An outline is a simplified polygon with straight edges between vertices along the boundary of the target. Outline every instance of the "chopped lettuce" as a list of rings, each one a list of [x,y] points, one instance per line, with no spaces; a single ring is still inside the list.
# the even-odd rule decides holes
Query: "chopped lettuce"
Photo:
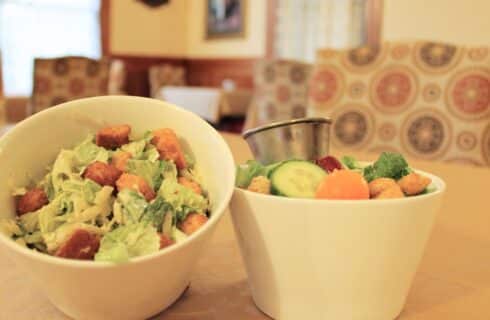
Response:
[[[144,155],[144,152],[146,144],[147,143],[145,139],[141,139],[141,140],[134,141],[129,143],[122,146],[121,145],[121,150],[130,153],[133,159],[142,159]]]
[[[363,171],[364,178],[369,182],[377,178],[383,177],[390,178],[397,180],[401,178],[411,172],[407,162],[401,154],[395,153],[383,152],[376,161],[371,165],[364,168]]]
[[[79,180],[71,179],[64,181],[61,185],[61,191],[70,194],[76,194],[83,198],[88,204],[93,204],[97,192],[101,191],[101,186],[89,179]]]
[[[86,166],[95,161],[107,163],[109,158],[109,152],[104,148],[97,146],[94,142],[94,135],[89,135],[85,140],[75,147],[73,151],[76,165],[79,171],[83,171]]]
[[[159,195],[163,197],[164,200],[170,204],[175,211],[178,221],[185,219],[186,215],[191,212],[198,212],[203,213],[207,211],[208,205],[208,201],[201,195],[197,194],[189,188],[185,187],[174,180],[168,179],[164,179],[161,186],[159,190]]]
[[[14,219],[10,219],[4,218],[5,219],[0,219],[0,231],[8,237],[18,236],[22,236],[23,232],[19,226]]]
[[[247,188],[254,177],[260,176],[264,176],[268,177],[271,172],[278,166],[283,163],[281,162],[275,163],[265,166],[258,162],[254,160],[249,160],[246,164],[237,166],[236,174],[236,178],[235,185],[240,188]]]
[[[163,166],[163,177],[164,179],[168,179],[176,181],[177,180],[178,172],[178,171],[174,162],[170,161],[161,161]]]
[[[130,159],[127,161],[126,168],[127,172],[141,177],[147,182],[152,189],[158,189],[160,185],[163,178],[162,175],[163,168],[166,168],[166,166],[163,162],[159,161],[154,162],[147,160],[140,160]]]
[[[122,213],[121,222],[125,224],[136,223],[138,222],[145,211],[148,205],[148,203],[142,195],[138,192],[134,190],[130,189],[123,189],[118,193],[117,200],[121,205],[121,209]]]
[[[152,162],[155,162],[159,160],[160,159],[160,155],[158,151],[155,146],[151,145],[147,145],[145,152],[144,150],[143,158]]]
[[[142,222],[121,226],[106,234],[102,239],[98,253],[94,256],[96,261],[106,261],[119,263],[128,261],[131,257],[135,257],[152,253],[157,252],[160,246],[160,238],[155,228],[150,224]]]
[[[146,221],[151,223],[158,231],[162,231],[164,221],[168,215],[173,219],[173,211],[172,206],[168,203],[160,196],[159,196],[151,202],[147,207],[140,221]]]
[[[354,157],[350,156],[343,156],[341,159],[341,163],[346,167],[351,170],[355,170],[362,169],[361,165],[360,165]]]
[[[19,222],[22,227],[26,232],[31,233],[38,229],[39,223],[39,210],[37,211],[31,212],[24,214],[19,217]]]
[[[38,210],[38,221],[40,230],[43,234],[51,232],[55,230],[62,223],[55,218],[58,214],[62,213],[62,206],[61,206],[63,198],[64,197],[60,196],[55,198],[52,202],[44,206]]]
[[[73,151],[67,150],[62,150],[57,157],[53,165],[53,168],[51,172],[51,181],[55,195],[61,190],[61,187],[64,182],[72,177],[78,177],[78,175],[74,173],[75,159],[74,161],[75,156]]]

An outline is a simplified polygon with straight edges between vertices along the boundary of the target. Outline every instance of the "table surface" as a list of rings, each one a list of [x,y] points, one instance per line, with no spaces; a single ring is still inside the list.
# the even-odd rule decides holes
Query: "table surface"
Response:
[[[398,320],[433,320],[490,319],[490,206],[488,205],[490,196],[490,169],[440,163],[410,160],[413,166],[440,176],[447,182],[448,187],[443,206],[438,216],[430,239],[404,308]],[[173,306],[152,319],[180,320],[197,319],[201,320],[222,319],[269,319],[256,308],[247,285],[247,277],[235,238],[229,213],[220,221],[211,243],[197,265],[190,287]],[[3,258],[0,251],[0,319],[60,320],[68,318],[54,308],[36,287],[7,259]],[[252,157],[246,144],[239,136],[223,134],[238,164]],[[371,160],[373,155],[355,155]]]

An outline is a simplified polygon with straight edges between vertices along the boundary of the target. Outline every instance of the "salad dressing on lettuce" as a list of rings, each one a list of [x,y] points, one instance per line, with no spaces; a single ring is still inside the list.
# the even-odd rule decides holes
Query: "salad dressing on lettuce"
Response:
[[[0,229],[19,244],[40,252],[66,258],[116,262],[126,262],[132,258],[153,253],[168,246],[182,241],[206,223],[210,207],[209,200],[194,170],[194,161],[190,155],[184,152],[173,130],[165,128],[145,133],[140,139],[130,140],[130,127],[125,125],[102,128],[94,135],[90,135],[72,149],[61,151],[43,179],[30,188],[19,188],[13,191],[17,201],[17,218],[0,220]]]

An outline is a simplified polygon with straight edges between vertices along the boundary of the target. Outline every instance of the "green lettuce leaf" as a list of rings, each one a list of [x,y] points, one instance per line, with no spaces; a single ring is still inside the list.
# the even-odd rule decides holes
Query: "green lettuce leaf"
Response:
[[[148,160],[152,162],[155,162],[159,160],[160,156],[159,152],[158,151],[155,146],[154,146],[150,144],[148,146],[147,144],[146,150],[145,150],[143,155],[143,159]]]
[[[173,209],[171,205],[164,200],[161,196],[157,196],[147,207],[140,221],[148,222],[152,224],[158,231],[162,231],[163,226],[166,216],[170,216],[173,221]]]
[[[1,232],[8,237],[18,236],[22,236],[23,232],[19,226],[14,219],[13,219],[4,218],[0,219],[0,232]]]
[[[249,160],[245,164],[237,166],[236,173],[236,179],[235,183],[236,187],[243,188],[247,188],[254,177],[260,176],[264,176],[268,177],[271,172],[278,166],[283,162],[279,162],[275,163],[265,166],[258,162],[254,160]]]
[[[159,195],[172,206],[176,214],[178,221],[185,219],[186,215],[191,212],[198,212],[203,213],[207,211],[208,207],[208,201],[201,195],[197,194],[189,188],[183,186],[176,181],[171,179],[164,179],[159,190]]]
[[[38,213],[38,221],[40,230],[43,234],[48,233],[53,231],[63,223],[56,219],[58,214],[63,213],[62,209],[63,197],[59,196],[50,203],[46,205],[37,211]]]
[[[166,179],[177,181],[178,171],[174,162],[170,161],[161,161],[163,170],[163,178]]]
[[[142,177],[149,185],[153,190],[158,189],[160,185],[163,178],[162,176],[162,172],[166,167],[164,163],[160,161],[154,162],[147,160],[140,160],[128,159],[126,166],[126,172]]]
[[[120,147],[122,151],[128,152],[132,155],[132,159],[142,159],[144,155],[144,151],[147,143],[147,141],[143,139],[142,140],[134,141],[124,145]]]
[[[117,200],[120,204],[122,209],[122,223],[126,224],[137,223],[145,211],[148,205],[148,203],[142,195],[138,192],[134,190],[130,189],[123,189],[118,193]]]
[[[79,171],[83,171],[86,166],[95,161],[107,163],[109,158],[109,151],[102,147],[97,146],[94,142],[94,135],[90,135],[73,149],[76,165]]]
[[[103,188],[98,184],[89,179],[85,179],[81,180],[70,179],[65,181],[61,185],[61,191],[67,194],[67,195],[74,194],[81,196],[88,204],[93,204],[95,199],[96,194]]]
[[[60,191],[63,183],[70,178],[75,178],[79,176],[74,172],[75,162],[75,156],[73,151],[69,150],[62,150],[58,155],[53,165],[51,173],[51,181],[54,191],[55,196]]]
[[[158,251],[160,246],[160,238],[156,229],[150,224],[141,222],[132,224],[121,226],[106,234],[102,239],[98,253],[94,256],[96,261],[105,261],[119,263],[128,261],[130,258],[150,254]]]
[[[38,211],[30,212],[22,215],[18,218],[19,223],[26,232],[31,233],[38,229],[39,227],[39,209]]]

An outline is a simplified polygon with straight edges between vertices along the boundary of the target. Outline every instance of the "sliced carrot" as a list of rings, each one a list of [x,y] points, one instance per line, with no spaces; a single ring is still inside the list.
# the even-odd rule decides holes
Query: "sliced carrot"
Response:
[[[326,176],[323,181],[319,185],[316,194],[316,198],[325,199],[369,199],[369,189],[368,184],[361,174],[357,172],[349,170],[335,170],[334,172]]]

